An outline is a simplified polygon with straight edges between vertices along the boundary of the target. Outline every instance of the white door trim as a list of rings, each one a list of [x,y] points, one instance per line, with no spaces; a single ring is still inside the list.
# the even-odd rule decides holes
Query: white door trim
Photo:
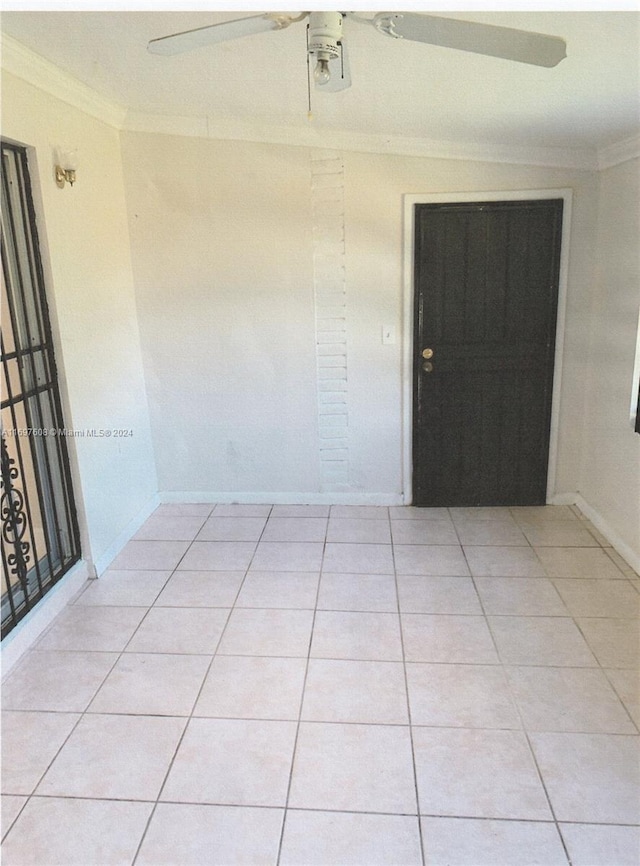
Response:
[[[403,197],[403,329],[402,392],[402,444],[403,504],[411,504],[413,494],[412,487],[413,371],[414,229],[414,205],[424,203],[535,200],[551,198],[562,198],[564,202],[563,211],[557,322],[556,335],[549,459],[547,481],[547,502],[551,502],[556,491],[556,486],[562,371],[564,348],[572,201],[572,190],[568,188],[553,189],[407,194]]]

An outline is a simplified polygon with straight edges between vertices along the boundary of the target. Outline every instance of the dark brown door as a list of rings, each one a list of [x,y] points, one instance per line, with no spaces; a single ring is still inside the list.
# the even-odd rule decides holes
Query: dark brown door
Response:
[[[544,505],[547,479],[563,200],[537,200],[475,203],[422,204],[415,207],[415,266],[413,468],[413,501],[416,506]]]

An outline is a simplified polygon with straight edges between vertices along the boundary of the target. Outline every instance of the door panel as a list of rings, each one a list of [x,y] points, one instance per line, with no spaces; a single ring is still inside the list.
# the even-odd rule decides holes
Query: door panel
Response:
[[[416,205],[415,215],[415,263],[413,471],[414,504],[431,506],[544,504],[546,492],[563,200],[535,201]],[[423,360],[422,349],[433,349],[433,358]]]

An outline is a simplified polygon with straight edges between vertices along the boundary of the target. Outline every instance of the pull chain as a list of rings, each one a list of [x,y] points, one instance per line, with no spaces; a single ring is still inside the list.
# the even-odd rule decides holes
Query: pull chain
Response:
[[[307,49],[307,80],[308,102],[307,121],[312,122],[313,118],[311,102],[311,88],[310,79],[311,75],[310,66],[310,57],[308,49],[309,47],[309,27],[308,24],[306,29]]]

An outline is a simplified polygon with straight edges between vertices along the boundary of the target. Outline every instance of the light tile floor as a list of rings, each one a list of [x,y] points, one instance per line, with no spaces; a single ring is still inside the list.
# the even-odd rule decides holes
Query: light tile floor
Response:
[[[629,866],[640,863],[639,656],[640,580],[575,508],[422,509],[397,507],[196,505],[159,507],[99,580],[90,582],[5,681],[3,691],[3,866],[206,866],[241,864],[295,866],[526,866]]]

